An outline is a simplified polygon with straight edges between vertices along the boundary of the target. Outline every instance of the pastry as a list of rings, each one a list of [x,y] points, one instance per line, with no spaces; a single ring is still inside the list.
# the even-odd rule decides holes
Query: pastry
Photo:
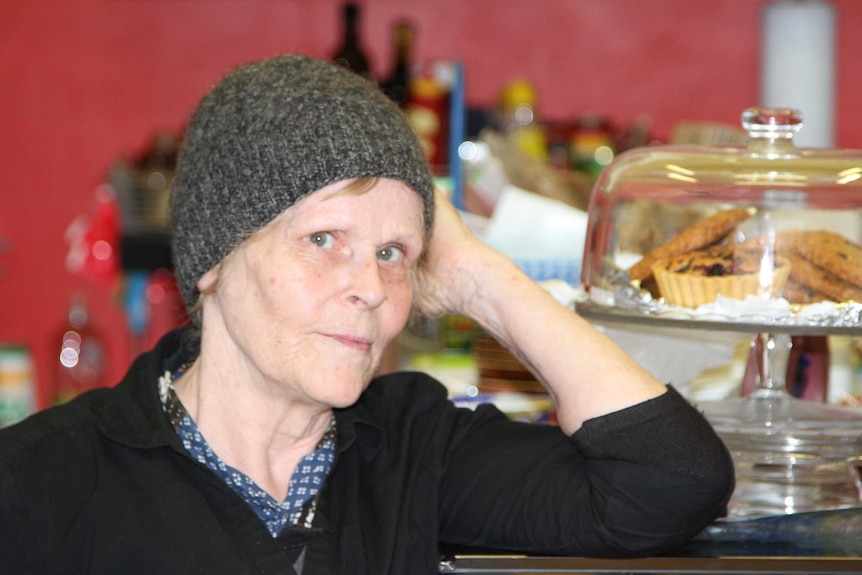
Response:
[[[764,263],[763,251],[758,249],[747,249],[730,245],[694,251],[655,261],[652,269],[658,285],[660,294],[669,304],[692,308],[715,301],[718,295],[744,300],[749,295],[777,297],[785,285],[790,273],[790,262],[780,257],[771,262]],[[767,275],[762,272],[764,265],[771,265],[772,269]]]
[[[653,266],[657,261],[705,248],[722,240],[741,222],[748,218],[756,211],[752,208],[734,208],[718,212],[689,226],[666,243],[647,252],[640,261],[630,267],[628,271],[631,279],[635,281],[642,282],[651,276]]]
[[[818,292],[825,295],[827,299],[837,302],[853,301],[862,302],[862,288],[844,280],[830,271],[814,264],[806,259],[794,254],[790,257],[791,265],[790,277],[795,283],[803,285],[813,292]],[[792,303],[805,303],[795,301],[787,297]]]
[[[821,302],[831,299],[827,295],[812,288],[804,284],[794,281],[792,277],[792,267],[791,270],[791,275],[781,293],[782,297],[791,303],[800,304],[808,304]]]
[[[823,230],[801,232],[800,241],[794,242],[793,248],[795,253],[811,263],[828,272],[833,276],[862,289],[862,247],[839,234]]]

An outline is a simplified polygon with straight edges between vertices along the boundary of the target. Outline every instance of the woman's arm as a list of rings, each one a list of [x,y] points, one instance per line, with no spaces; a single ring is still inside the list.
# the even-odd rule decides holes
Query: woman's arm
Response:
[[[678,549],[724,512],[733,488],[733,472],[729,454],[706,420],[671,387],[667,393],[637,405],[589,421],[569,439],[551,426],[519,424],[508,420],[504,415],[482,408],[469,415],[460,414],[469,426],[447,449],[448,458],[440,495],[441,539],[448,544],[467,548],[563,555],[619,557],[652,555]]]
[[[448,313],[470,317],[508,349],[544,384],[555,403],[560,427],[568,436],[579,429],[586,420],[637,404],[665,393],[666,388],[608,338],[555,299],[525,274],[508,258],[473,236],[445,196],[437,191],[434,229],[425,259],[418,273],[417,304],[421,311],[433,317]]]
[[[560,426],[567,438],[545,426],[524,426],[498,419],[474,426],[451,451],[441,498],[442,535],[449,543],[493,548],[537,550],[550,553],[626,556],[664,552],[684,543],[724,512],[733,488],[733,466],[728,452],[707,421],[683,398],[653,377],[611,341],[521,272],[513,262],[471,235],[450,203],[438,193],[433,237],[418,277],[417,300],[420,310],[431,315],[455,313],[471,317],[514,353],[542,381],[555,401]]]

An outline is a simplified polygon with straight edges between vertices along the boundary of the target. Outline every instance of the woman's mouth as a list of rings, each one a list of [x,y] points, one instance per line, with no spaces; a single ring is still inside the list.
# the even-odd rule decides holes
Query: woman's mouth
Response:
[[[372,345],[372,340],[365,338],[341,334],[331,334],[328,336],[346,347],[360,351],[368,351]]]

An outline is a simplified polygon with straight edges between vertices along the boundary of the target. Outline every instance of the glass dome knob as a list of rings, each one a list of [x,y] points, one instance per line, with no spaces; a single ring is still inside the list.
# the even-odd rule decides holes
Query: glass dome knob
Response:
[[[753,107],[745,110],[742,115],[742,125],[751,138],[785,138],[789,139],[803,127],[803,117],[801,111],[790,108],[767,108]]]

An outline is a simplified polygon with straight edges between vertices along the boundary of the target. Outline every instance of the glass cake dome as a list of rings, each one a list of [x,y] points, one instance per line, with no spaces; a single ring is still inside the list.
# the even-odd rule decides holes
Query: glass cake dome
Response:
[[[763,325],[779,331],[828,334],[859,330],[862,295],[862,152],[795,148],[792,137],[802,126],[801,114],[795,110],[748,108],[741,120],[750,137],[747,146],[652,146],[631,150],[619,155],[602,173],[591,198],[581,281],[591,300],[584,308],[637,321],[642,318],[727,323],[735,330],[746,323],[760,331]]]
[[[850,462],[862,455],[862,411],[795,399],[786,391],[784,379],[791,336],[862,335],[862,151],[796,148],[792,137],[802,126],[802,113],[791,109],[749,108],[742,115],[742,125],[749,135],[746,146],[650,146],[621,153],[601,174],[591,197],[581,281],[587,299],[575,306],[578,314],[595,321],[752,333],[752,355],[757,363],[757,387],[750,396],[699,404],[734,455],[738,486],[730,513],[735,518],[859,506],[860,480]]]

